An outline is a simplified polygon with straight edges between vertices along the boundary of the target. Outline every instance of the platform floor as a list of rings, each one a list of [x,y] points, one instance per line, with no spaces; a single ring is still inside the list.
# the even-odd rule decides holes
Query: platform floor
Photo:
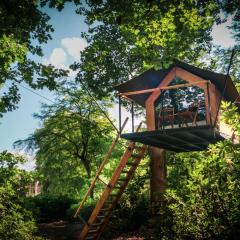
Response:
[[[224,139],[217,130],[211,127],[212,126],[204,125],[206,126],[188,127],[173,129],[167,129],[163,130],[149,131],[134,133],[130,133],[122,134],[121,137],[125,139],[130,140],[148,145],[157,147],[162,148],[176,152],[181,152],[196,151],[205,150],[209,144],[215,143]]]

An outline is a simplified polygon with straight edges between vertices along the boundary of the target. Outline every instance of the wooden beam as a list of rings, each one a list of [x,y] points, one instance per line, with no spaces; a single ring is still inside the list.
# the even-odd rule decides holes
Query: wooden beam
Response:
[[[133,100],[128,97],[124,95],[120,95],[119,93],[120,96],[130,102],[133,102]]]
[[[187,87],[195,85],[196,86],[200,84],[206,84],[208,81],[210,84],[210,81],[204,80],[200,81],[194,82],[184,84],[180,84],[169,86],[165,86],[149,89],[141,90],[137,91],[133,91],[121,93],[119,93],[120,96],[124,96],[125,97],[130,95],[134,95],[147,93],[152,92],[163,90],[173,89]],[[129,99],[128,97],[127,99]]]
[[[147,89],[135,91],[126,92],[122,93],[119,93],[120,96],[126,96],[131,95],[142,94],[157,91],[155,90],[159,90],[159,88],[150,88],[152,89]]]
[[[190,83],[194,83],[195,81],[195,83],[199,81],[207,81],[207,80],[200,77],[196,75],[191,73],[192,72],[187,71],[182,68],[178,67],[176,67],[176,76],[181,78],[181,79],[186,81]]]
[[[205,104],[205,108],[206,120],[207,124],[210,124],[211,120],[210,119],[209,104],[210,104],[209,99],[210,99],[209,94],[209,92],[207,88],[207,84],[205,87],[204,85],[204,94]]]
[[[152,131],[155,130],[155,119],[154,104],[155,100],[160,96],[161,92],[160,90],[156,90],[158,91],[154,91],[149,97],[145,103],[146,110],[146,114],[147,126],[148,131]],[[161,82],[158,87],[159,88],[165,86],[167,86],[173,79],[176,75],[176,67],[174,67],[165,77]]]

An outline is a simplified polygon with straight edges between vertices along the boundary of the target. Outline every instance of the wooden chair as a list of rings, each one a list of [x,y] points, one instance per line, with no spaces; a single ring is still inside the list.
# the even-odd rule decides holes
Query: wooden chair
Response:
[[[175,117],[174,108],[165,108],[161,110],[160,109],[158,116],[158,129],[160,129],[163,124],[166,123],[170,123],[173,129],[174,121]]]
[[[191,123],[192,121],[192,126],[196,126],[196,122],[198,114],[198,111],[200,106],[200,102],[196,103],[198,104],[194,104],[190,106],[189,107],[187,111],[181,112],[178,113],[178,116],[181,122],[181,124],[186,124],[187,128],[188,126],[187,122],[190,120]]]

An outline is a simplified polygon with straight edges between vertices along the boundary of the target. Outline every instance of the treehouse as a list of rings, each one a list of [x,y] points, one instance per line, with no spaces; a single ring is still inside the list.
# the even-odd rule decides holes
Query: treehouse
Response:
[[[161,193],[164,193],[166,186],[166,155],[164,149],[179,152],[202,150],[206,149],[209,144],[228,138],[237,141],[231,129],[220,121],[221,112],[218,110],[222,100],[230,101],[235,103],[240,101],[238,93],[230,77],[220,74],[198,68],[176,60],[168,69],[164,69],[157,71],[151,69],[138,76],[114,88],[119,91],[119,121],[120,129],[117,135],[105,156],[91,184],[74,216],[79,216],[84,225],[80,235],[80,240],[91,239],[99,239],[108,224],[111,214],[121,197],[140,162],[148,152],[150,156],[150,211],[152,215],[158,214]],[[121,124],[121,104],[124,99],[132,102],[132,124],[133,132],[122,134],[121,137],[129,140],[117,166],[108,182],[102,178],[101,174],[128,120],[128,118]],[[80,212],[96,183],[104,184],[104,189],[91,214],[87,222],[81,217]],[[141,127],[141,122],[134,133],[134,104],[138,104],[146,109],[146,118],[147,130],[140,131]],[[154,146],[148,149],[147,145]]]
[[[236,142],[238,141],[230,127],[220,121],[221,117],[220,104],[224,100],[236,103],[240,101],[238,92],[229,76],[198,68],[174,59],[174,63],[168,69],[155,70],[151,69],[134,78],[115,87],[119,93],[120,125],[121,123],[121,103],[124,98],[133,103],[139,105],[146,109],[146,119],[147,131],[139,132],[126,133],[120,137],[133,141],[160,148],[177,152],[181,152],[202,150],[206,149],[209,144],[217,142],[224,139],[231,139]],[[132,106],[132,121],[134,121],[134,112]]]

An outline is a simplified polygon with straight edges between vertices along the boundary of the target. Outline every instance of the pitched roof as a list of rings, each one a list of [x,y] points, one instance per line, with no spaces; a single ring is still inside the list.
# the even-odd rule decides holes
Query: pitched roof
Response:
[[[144,72],[138,76],[132,79],[114,87],[114,89],[122,93],[132,91],[136,91],[149,89],[158,87],[158,86],[165,77],[171,70],[172,68],[176,66],[181,68],[206,80],[210,80],[216,87],[222,93],[224,89],[225,81],[227,78],[226,87],[224,94],[224,98],[228,101],[234,102],[238,96],[238,92],[232,81],[230,76],[226,76],[226,75],[199,68],[180,61],[175,59],[172,64],[166,69],[156,70],[150,69]],[[130,98],[140,105],[145,107],[145,102],[152,93],[142,93],[144,94],[129,95],[128,97]]]

